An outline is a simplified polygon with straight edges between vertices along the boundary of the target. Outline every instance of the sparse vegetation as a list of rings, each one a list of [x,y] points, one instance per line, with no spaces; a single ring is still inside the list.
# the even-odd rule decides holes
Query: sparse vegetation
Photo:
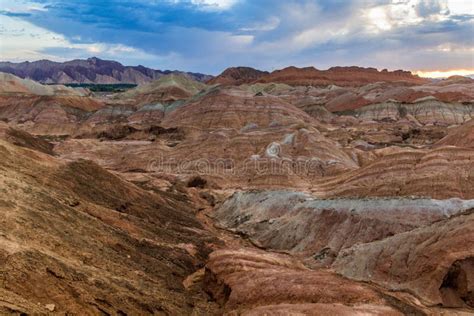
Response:
[[[93,92],[110,92],[114,93],[123,92],[136,87],[138,85],[134,84],[90,84],[82,83],[78,84],[75,83],[71,84],[65,84],[65,86],[75,88],[84,88],[88,89]]]

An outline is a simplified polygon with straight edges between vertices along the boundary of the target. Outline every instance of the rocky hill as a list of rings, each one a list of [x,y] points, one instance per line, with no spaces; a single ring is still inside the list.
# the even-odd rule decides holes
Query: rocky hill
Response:
[[[139,104],[149,104],[161,102],[163,103],[167,103],[188,98],[196,94],[207,87],[207,85],[201,82],[194,80],[188,76],[181,74],[170,74],[161,77],[157,80],[141,85],[133,89],[131,89],[125,92],[114,95],[114,99],[132,99]]]
[[[262,77],[257,81],[262,83],[279,82],[294,85],[302,85],[323,86],[327,85],[348,86],[361,86],[369,83],[380,82],[404,82],[408,84],[418,84],[429,83],[428,79],[421,78],[408,71],[399,70],[393,71],[384,70],[380,71],[374,68],[367,68],[352,66],[354,67],[333,67],[326,70],[319,70],[313,67],[300,68],[294,67],[290,67],[280,70],[275,71],[267,76]]]
[[[125,66],[115,61],[104,60],[94,57],[83,60],[79,59],[62,63],[45,60],[30,62],[15,63],[7,62],[0,62],[0,72],[10,73],[22,78],[26,78],[43,83],[56,83],[60,84],[79,83],[114,84],[118,83],[137,84],[141,84],[158,79],[162,76],[173,73],[178,74],[183,74],[197,81],[205,81],[210,80],[213,76],[197,73],[163,70],[156,70],[141,66]]]
[[[329,85],[346,86],[360,86],[371,83],[380,82],[401,82],[410,85],[429,83],[430,80],[418,77],[410,72],[401,70],[389,71],[386,69],[379,71],[374,68],[353,67],[333,67],[327,70],[319,70],[313,67],[300,68],[294,67],[289,67],[269,73],[246,67],[229,68],[219,75],[209,81],[209,83],[224,84],[232,84],[237,85],[245,83],[282,83],[294,86],[325,86]]]

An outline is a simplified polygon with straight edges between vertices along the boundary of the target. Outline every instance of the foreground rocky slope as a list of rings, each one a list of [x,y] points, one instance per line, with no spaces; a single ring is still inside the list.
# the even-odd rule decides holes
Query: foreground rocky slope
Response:
[[[117,314],[146,314],[151,313],[186,314],[195,309],[203,313],[208,309],[205,296],[186,292],[182,283],[185,278],[203,265],[210,248],[205,244],[215,241],[194,217],[192,207],[184,196],[163,193],[159,194],[147,192],[87,161],[65,162],[39,151],[21,148],[1,139],[0,149],[2,153],[0,183],[2,194],[0,208],[2,213],[0,241],[1,246],[0,255],[1,286],[0,314],[21,313],[46,314],[49,310],[60,313]]]

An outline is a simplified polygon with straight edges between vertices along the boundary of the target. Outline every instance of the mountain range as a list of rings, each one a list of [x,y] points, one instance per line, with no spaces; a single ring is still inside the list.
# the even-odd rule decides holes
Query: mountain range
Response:
[[[13,62],[0,62],[0,72],[9,73],[24,79],[31,79],[42,83],[51,84],[89,83],[102,84],[116,84],[120,83],[133,84],[141,84],[156,80],[165,75],[172,74],[183,74],[197,81],[208,81],[213,77],[206,74],[166,70],[157,70],[145,67],[141,65],[137,66],[125,66],[118,62],[91,57],[85,60],[79,59],[68,61],[63,63],[46,60],[42,60],[31,62],[11,63]]]
[[[402,70],[390,71],[384,69],[380,71],[374,68],[367,68],[355,66],[345,67],[333,67],[326,70],[320,70],[313,67],[307,67],[301,68],[290,66],[270,73],[247,67],[232,67],[227,69],[219,75],[206,82],[209,84],[234,85],[260,83],[282,83],[294,86],[326,86],[331,84],[339,86],[362,86],[370,83],[381,82],[403,82],[407,84],[421,84],[428,83],[432,80],[426,78],[422,78],[407,71]]]
[[[397,70],[397,71],[378,70],[374,68],[353,67],[333,67],[326,70],[320,70],[313,67],[300,68],[294,67],[289,67],[271,72],[263,71],[248,67],[230,67],[215,77],[211,75],[173,70],[157,70],[141,66],[125,66],[116,61],[104,60],[93,57],[86,59],[77,59],[61,63],[47,60],[42,60],[31,62],[14,63],[10,62],[0,62],[0,72],[12,74],[23,79],[29,79],[46,84],[134,84],[141,85],[158,79],[165,75],[173,74],[186,76],[190,79],[210,84],[235,85],[257,83],[284,83],[292,85],[324,86],[330,84],[335,84],[339,86],[360,86],[373,82],[405,82],[411,84],[421,84],[430,82],[429,79],[419,77],[408,71]]]

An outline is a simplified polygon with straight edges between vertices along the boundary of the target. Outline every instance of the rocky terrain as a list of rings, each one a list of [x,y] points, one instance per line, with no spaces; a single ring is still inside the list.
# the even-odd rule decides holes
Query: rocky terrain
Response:
[[[163,70],[165,71],[151,69],[143,66],[124,66],[117,62],[92,57],[86,60],[73,60],[61,63],[47,60],[43,60],[32,62],[13,63],[11,62],[0,62],[0,72],[9,73],[19,77],[34,80],[42,83],[53,84],[87,83],[106,84],[126,83],[129,84],[143,84],[158,79],[164,75],[173,74],[182,74],[195,80],[202,81],[210,80],[212,76],[196,73],[188,73],[177,71]]]
[[[206,83],[210,84],[233,85],[238,85],[242,84],[249,83],[256,81],[262,77],[269,74],[268,72],[258,70],[253,68],[247,67],[232,67],[227,69],[217,77],[213,78]]]
[[[292,67],[268,73],[245,67],[230,68],[210,81],[184,74],[150,75],[135,89],[108,95],[57,85],[45,85],[0,72],[0,246],[0,314],[216,315],[472,315],[474,311],[474,124],[474,79],[453,77],[435,82],[404,72],[338,66],[325,71]]]
[[[186,293],[181,280],[205,264],[204,259],[211,250],[206,244],[215,241],[195,218],[193,209],[184,196],[167,193],[160,194],[148,192],[88,161],[81,160],[65,162],[43,151],[40,143],[26,149],[2,140],[0,146],[2,153],[1,169],[2,199],[1,204],[2,216],[0,261],[2,278],[0,309],[2,314],[27,312],[34,314],[50,312],[127,314],[159,313],[176,314],[191,313],[193,304],[203,312],[208,308],[205,297],[196,292],[195,300]]]

